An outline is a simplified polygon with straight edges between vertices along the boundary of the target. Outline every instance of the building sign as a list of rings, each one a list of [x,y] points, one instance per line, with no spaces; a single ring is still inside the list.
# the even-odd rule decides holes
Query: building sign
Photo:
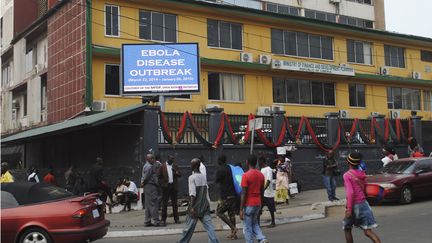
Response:
[[[172,44],[122,44],[122,91],[124,95],[144,95],[167,94],[171,93],[180,94],[187,94],[199,92],[200,75],[198,45],[197,43],[176,43]]]
[[[336,75],[355,76],[355,72],[353,68],[349,67],[337,66],[339,65],[324,64],[305,62],[288,61],[278,60],[272,59],[272,68],[275,69],[306,72],[321,73],[332,74]]]

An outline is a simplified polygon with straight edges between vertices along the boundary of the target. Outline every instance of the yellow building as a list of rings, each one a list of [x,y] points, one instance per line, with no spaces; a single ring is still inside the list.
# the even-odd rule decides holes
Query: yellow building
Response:
[[[356,27],[293,16],[289,16],[241,7],[216,5],[202,2],[163,0],[110,1],[98,0],[92,2],[92,62],[93,100],[106,101],[109,109],[140,103],[141,97],[124,97],[120,95],[119,65],[121,44],[129,43],[198,42],[201,65],[201,93],[167,100],[165,111],[202,113],[208,105],[219,105],[229,114],[263,114],[269,108],[285,110],[288,116],[299,116],[322,117],[324,113],[344,111],[351,118],[367,118],[372,112],[404,118],[410,116],[413,110],[428,120],[432,120],[432,39]]]

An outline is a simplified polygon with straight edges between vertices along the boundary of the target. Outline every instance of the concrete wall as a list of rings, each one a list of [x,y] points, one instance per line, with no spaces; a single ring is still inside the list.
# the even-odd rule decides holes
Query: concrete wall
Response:
[[[13,38],[13,18],[14,14],[13,9],[13,1],[9,0],[7,1],[1,1],[0,8],[0,16],[2,17],[3,21],[3,37],[1,40],[1,44],[2,50],[4,50],[9,47],[10,43]]]

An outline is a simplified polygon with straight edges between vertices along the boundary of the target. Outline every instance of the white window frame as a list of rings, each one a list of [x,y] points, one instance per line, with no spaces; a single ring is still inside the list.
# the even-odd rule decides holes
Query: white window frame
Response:
[[[374,62],[373,61],[373,43],[369,42],[362,41],[351,39],[347,39],[347,46],[349,41],[353,41],[354,45],[354,62],[349,61],[349,56],[348,58],[349,52],[347,47],[347,62],[349,63],[356,64],[360,64],[364,65],[373,66]],[[357,61],[357,55],[355,45],[357,43],[361,43],[363,48],[363,60],[366,60],[366,56],[370,58],[370,63],[362,62],[364,63],[358,62]],[[365,54],[365,44],[370,46],[370,54],[369,56]]]
[[[349,86],[351,85],[355,85],[355,92],[356,106],[352,106],[350,103],[350,107],[353,108],[366,108],[367,104],[365,103],[367,103],[366,94],[366,90],[367,86],[365,84],[353,83],[349,83],[348,86],[348,90],[349,96],[351,95],[349,91],[350,91]],[[365,96],[364,98],[365,102],[364,106],[359,106],[358,103],[359,103],[358,100],[358,93],[357,88],[359,85],[364,86],[364,96]],[[349,102],[349,99],[348,100]]]
[[[105,4],[104,7],[104,33],[106,37],[120,37],[121,27],[121,17],[120,6],[116,5],[109,4]],[[107,25],[106,20],[107,10],[106,8],[108,7],[116,7],[118,10],[118,35],[112,35],[114,34],[108,35],[107,32]],[[112,18],[111,21],[112,23]]]
[[[406,50],[406,48],[398,46],[391,45],[385,44],[384,44],[384,63],[385,65],[389,67],[394,68],[406,69],[407,67]],[[386,55],[385,48],[387,45],[390,49],[391,48],[393,47],[402,49],[403,51],[404,67],[396,66],[392,66],[391,63],[392,56],[390,54],[391,54],[391,50],[389,54],[390,64],[389,62],[388,64],[390,65],[387,65],[386,60]],[[399,60],[400,58],[398,53],[397,56],[398,60],[398,64],[399,64]]]
[[[432,111],[432,90],[424,90],[422,91],[423,95],[423,110],[426,111]]]
[[[207,37],[207,47],[210,48],[214,48],[228,50],[239,51],[243,51],[244,45],[244,28],[243,24],[238,23],[234,22],[225,21],[216,19],[211,19],[209,20],[214,20],[218,22],[218,46],[209,46],[208,43],[208,34]],[[221,37],[220,32],[220,26],[221,22],[227,23],[230,24],[230,30],[231,48],[225,47],[221,47],[220,44]],[[236,49],[232,48],[233,43],[232,38],[232,24],[235,24],[240,25],[241,29],[241,49]],[[208,27],[208,23],[207,21],[207,25]]]
[[[166,41],[165,32],[166,27],[165,24],[165,15],[170,15],[175,16],[176,20],[175,32],[176,34],[176,39],[173,43],[178,42],[178,15],[174,14],[166,13],[155,11],[143,9],[139,9],[138,14],[138,25],[140,28],[140,22],[139,15],[141,11],[145,11],[150,12],[150,20],[151,22],[149,23],[150,27],[150,39],[145,39],[140,37],[139,30],[138,31],[138,36],[140,40],[150,40],[155,42],[166,43],[171,43]],[[158,13],[163,15],[163,22],[162,26],[164,30],[163,33],[163,39],[165,40],[157,40],[153,39],[153,35],[152,31],[153,27],[153,13]]]
[[[116,63],[104,63],[104,96],[107,97],[117,97],[121,96],[122,93],[121,88],[121,70],[120,64]],[[119,68],[119,93],[118,95],[112,94],[106,94],[106,67],[108,66],[118,66]]]

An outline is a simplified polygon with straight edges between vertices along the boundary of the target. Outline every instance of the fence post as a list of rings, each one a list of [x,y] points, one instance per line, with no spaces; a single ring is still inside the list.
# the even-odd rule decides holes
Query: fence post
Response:
[[[157,155],[159,151],[158,150],[159,146],[158,141],[158,137],[160,136],[159,131],[159,116],[160,106],[145,106],[143,113],[143,125],[141,131],[141,137],[143,138],[141,147],[143,156],[144,159],[146,154],[151,150],[154,155]]]
[[[385,115],[381,114],[376,114],[378,115],[373,115],[372,119],[373,118],[375,118],[381,132],[381,134],[383,137],[384,140],[385,126],[384,128]],[[376,145],[381,145],[382,143],[378,136],[378,131],[376,131],[376,137],[375,135]],[[386,141],[382,141],[386,144],[388,142]]]
[[[327,142],[328,146],[333,147],[336,143],[338,135],[338,133],[337,135],[339,125],[339,121],[338,116],[339,118],[339,113],[337,112],[329,112],[324,114],[325,118],[327,118],[326,124],[327,128]]]
[[[273,111],[271,112],[272,116],[272,142],[275,143],[276,143],[280,135],[282,126],[284,122],[285,115],[285,111],[281,110],[277,111]]]
[[[211,108],[206,109],[206,112],[210,115],[209,120],[209,142],[214,143],[217,137],[221,120],[222,118],[222,114],[224,110],[223,108],[213,107]],[[210,161],[211,163],[216,164],[216,161],[218,157],[222,152],[223,148],[223,146],[219,146],[215,149],[211,150],[211,154]],[[220,145],[222,145],[222,141],[221,140]]]
[[[412,136],[416,139],[418,144],[420,144],[423,148],[422,133],[422,123],[421,119],[424,117],[415,115],[411,117],[412,121]]]

